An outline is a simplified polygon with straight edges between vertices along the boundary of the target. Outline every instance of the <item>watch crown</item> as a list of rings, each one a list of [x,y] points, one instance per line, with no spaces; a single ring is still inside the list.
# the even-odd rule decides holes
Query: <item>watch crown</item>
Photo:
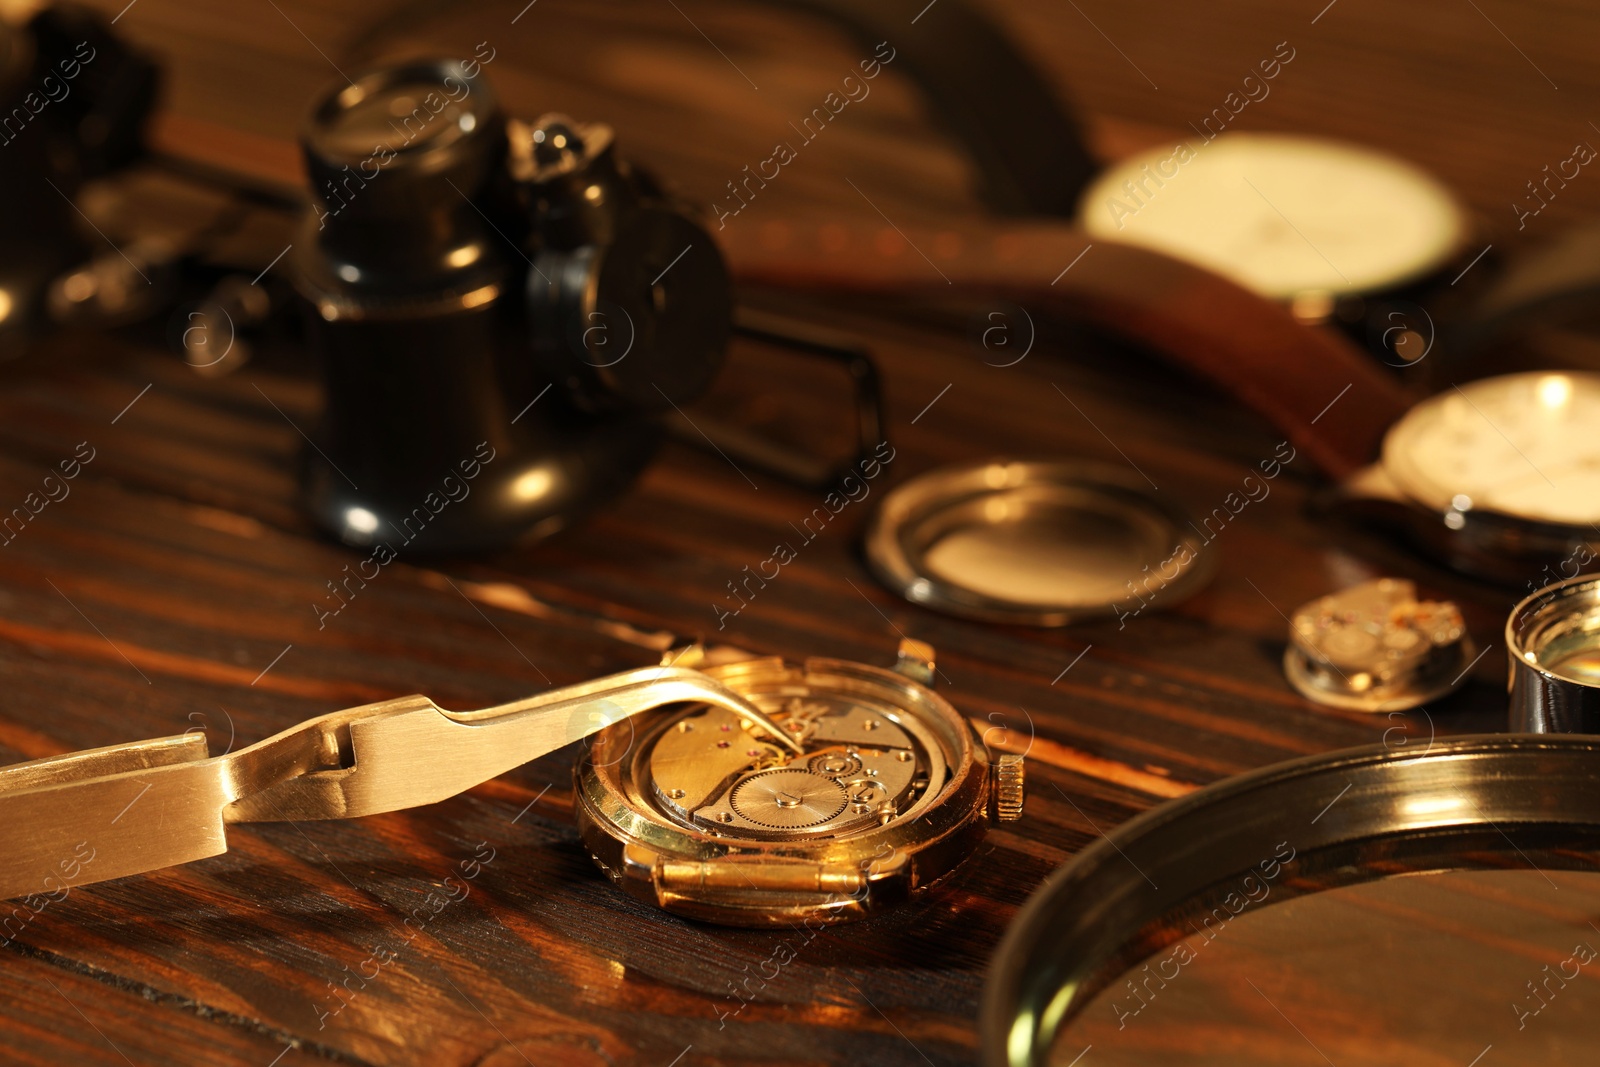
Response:
[[[1007,822],[1019,820],[1023,811],[1025,788],[1024,756],[1017,754],[1002,753],[998,756],[993,765],[994,814],[997,822]]]

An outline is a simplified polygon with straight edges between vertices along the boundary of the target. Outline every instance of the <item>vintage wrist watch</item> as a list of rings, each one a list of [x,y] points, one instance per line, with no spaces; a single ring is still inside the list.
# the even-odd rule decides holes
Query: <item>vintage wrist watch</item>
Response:
[[[437,803],[575,741],[593,737],[592,750],[578,768],[580,827],[597,860],[620,884],[672,911],[713,921],[758,925],[814,916],[825,922],[848,918],[931,883],[970,853],[989,818],[1016,819],[1023,805],[1021,756],[989,753],[971,724],[931,691],[932,653],[924,644],[904,643],[898,673],[843,661],[811,660],[799,667],[754,657],[712,666],[700,645],[669,653],[665,665],[628,671],[482,710],[452,713],[417,695],[318,716],[246,748],[209,758],[204,734],[192,733],[78,752],[0,768],[0,900],[142,873],[225,853],[229,823],[352,818]]]
[[[1445,391],[1414,406],[1386,433],[1379,462],[1344,481],[1334,505],[1393,527],[1459,571],[1534,588],[1575,574],[1595,556],[1590,546],[1600,544],[1600,414],[1600,374],[1528,372],[1476,380]]]
[[[1129,243],[1195,263],[1289,308],[1302,323],[1341,326],[1392,366],[1408,366],[1421,360],[1435,341],[1435,324],[1417,302],[1441,292],[1477,251],[1476,227],[1466,206],[1448,187],[1420,168],[1400,158],[1361,145],[1314,137],[1227,131],[1156,148],[1113,163],[1083,192],[1078,211],[1079,224],[1095,239]]]
[[[1508,255],[1496,250],[1490,225],[1436,177],[1406,160],[1360,145],[1302,135],[1226,132],[1149,150],[1111,164],[1083,192],[1076,217],[1095,239],[1127,243],[1195,263],[1287,308],[1305,324],[1336,326],[1392,367],[1411,368],[1434,356],[1417,374],[1435,385],[1507,366],[1496,349],[1536,327],[1581,324],[1600,291],[1600,223],[1571,226],[1547,242]],[[1547,167],[1542,192],[1532,181],[1519,212],[1519,231],[1566,182]],[[1562,361],[1592,368],[1594,355],[1569,345]]]
[[[701,703],[639,723],[620,722],[600,732],[575,770],[577,819],[585,845],[614,883],[636,896],[688,917],[747,927],[851,919],[930,885],[969,855],[991,821],[1012,821],[1022,814],[1024,782],[1023,755],[991,750],[972,724],[932,690],[935,672],[931,647],[905,639],[894,671],[828,658],[793,664],[768,657],[705,667],[705,672],[751,701],[802,745],[799,753],[784,752],[723,706]]]

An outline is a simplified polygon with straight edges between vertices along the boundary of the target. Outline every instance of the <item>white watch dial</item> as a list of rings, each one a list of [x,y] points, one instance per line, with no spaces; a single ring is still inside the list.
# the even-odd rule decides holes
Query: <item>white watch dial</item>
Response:
[[[1433,510],[1467,512],[1477,507],[1532,521],[1587,526],[1600,522],[1600,374],[1533,372],[1484,379],[1453,388],[1415,406],[1386,434],[1382,466],[1407,495]]]
[[[1421,169],[1388,154],[1341,142],[1285,135],[1224,133],[1209,142],[1199,138],[1132,157],[1108,168],[1086,191],[1079,205],[1079,220],[1092,236],[1143,246],[1203,266],[1271,299],[1289,300],[1302,294],[1373,293],[1438,269],[1462,247],[1467,229],[1465,212],[1448,189]]]

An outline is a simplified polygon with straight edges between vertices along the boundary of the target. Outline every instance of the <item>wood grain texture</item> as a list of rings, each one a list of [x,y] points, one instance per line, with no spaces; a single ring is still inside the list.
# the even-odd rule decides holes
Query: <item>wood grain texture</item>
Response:
[[[1208,590],[1172,611],[1051,632],[978,625],[911,608],[871,582],[856,549],[867,506],[853,505],[722,630],[716,609],[727,582],[765,557],[818,500],[756,474],[753,488],[722,459],[673,445],[629,495],[547,544],[478,560],[401,557],[321,630],[311,606],[354,556],[318,537],[296,507],[292,464],[318,399],[303,358],[278,352],[221,381],[196,378],[159,345],[159,331],[55,338],[0,370],[0,514],[17,505],[82,441],[97,450],[63,501],[50,504],[0,551],[0,753],[15,760],[203,727],[217,752],[337,707],[416,691],[467,708],[651,661],[662,632],[726,641],[764,652],[887,660],[902,633],[936,645],[949,696],[968,716],[1036,737],[1028,812],[932,895],[868,922],[809,935],[723,930],[666,917],[615,892],[582,852],[571,824],[570,753],[547,758],[449,803],[355,822],[238,827],[228,855],[174,871],[76,890],[8,939],[0,1013],[0,1059],[10,1063],[731,1064],[970,1062],[983,968],[1007,922],[1045,874],[1102,832],[1169,796],[1254,766],[1355,744],[1500,728],[1505,713],[1498,630],[1514,595],[1472,585],[1309,515],[1316,476],[1299,461],[1218,538],[1223,570]],[[366,54],[495,43],[490,75],[517,114],[560,108],[616,124],[624,148],[707,202],[861,58],[831,31],[749,4],[550,0],[473,8],[418,6],[382,41],[360,37],[386,5],[140,0],[117,25],[168,60],[173,113],[226,127],[278,165],[310,96]],[[1087,115],[1104,152],[1160,140],[1211,108],[1244,68],[1286,36],[1302,50],[1272,97],[1240,122],[1341,134],[1394,148],[1438,169],[1492,219],[1524,181],[1583,134],[1580,108],[1594,97],[1593,16],[1556,2],[1484,10],[1562,86],[1556,93],[1469,7],[1430,3],[1398,13],[1365,0],[1343,0],[1322,15],[1240,0],[1218,6],[1005,3],[995,7]],[[997,369],[970,340],[971,309],[916,309],[883,300],[803,301],[765,292],[754,299],[869,337],[887,380],[896,481],[942,463],[1000,454],[1067,454],[1135,464],[1198,511],[1209,511],[1276,447],[1277,435],[1205,386],[1062,325],[1045,325],[1029,359]],[[1312,597],[1380,572],[1404,573],[1462,601],[1486,655],[1466,691],[1421,713],[1375,719],[1310,709],[1281,678],[1286,612]],[[965,166],[905,86],[889,76],[733,224],[829,210],[852,222],[926,222],[978,214]],[[735,353],[721,401],[775,430],[806,431],[831,388],[745,347]],[[495,852],[465,898],[433,911],[439,885],[483,844]],[[796,954],[743,1010],[729,985],[758,970],[786,939]],[[1535,224],[1549,228],[1600,203],[1580,179]],[[1148,87],[1115,50],[1121,47],[1161,86]],[[420,908],[429,919],[410,939],[402,920]]]

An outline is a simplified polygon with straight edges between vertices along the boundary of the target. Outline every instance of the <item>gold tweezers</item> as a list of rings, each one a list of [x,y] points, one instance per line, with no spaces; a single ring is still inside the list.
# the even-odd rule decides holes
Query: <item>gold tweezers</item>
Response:
[[[773,742],[798,753],[799,744],[749,701],[701,672],[683,667],[650,667],[631,670],[477,711],[447,712],[425,696],[409,696],[339,711],[312,719],[236,752],[210,757],[203,732],[99,748],[0,768],[0,900],[157,870],[227,852],[227,823],[344,819],[420,806],[444,800],[624,719],[673,703],[701,701],[733,712],[767,733]]]

